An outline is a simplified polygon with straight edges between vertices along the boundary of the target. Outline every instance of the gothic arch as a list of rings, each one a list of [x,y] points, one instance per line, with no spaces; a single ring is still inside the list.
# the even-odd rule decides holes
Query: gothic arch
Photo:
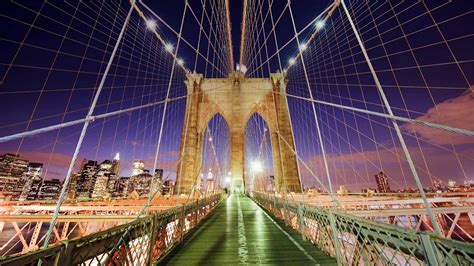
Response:
[[[183,155],[178,168],[177,179],[178,193],[187,193],[192,190],[193,178],[197,173],[198,163],[201,159],[202,134],[209,121],[218,113],[223,117],[229,126],[230,136],[231,169],[232,177],[231,187],[237,190],[243,191],[244,183],[243,169],[244,155],[244,130],[249,119],[254,113],[258,113],[266,122],[270,130],[273,154],[274,167],[277,164],[275,176],[278,180],[279,184],[283,183],[283,177],[289,191],[301,191],[294,146],[287,103],[284,94],[275,92],[284,92],[286,84],[282,73],[271,74],[271,78],[264,79],[243,78],[237,81],[233,79],[204,79],[201,74],[188,74],[186,83],[188,90],[186,110],[186,116],[189,116],[189,125],[183,128],[182,136],[190,136],[182,139],[180,149]],[[289,144],[289,146],[280,144],[279,138],[280,134]]]

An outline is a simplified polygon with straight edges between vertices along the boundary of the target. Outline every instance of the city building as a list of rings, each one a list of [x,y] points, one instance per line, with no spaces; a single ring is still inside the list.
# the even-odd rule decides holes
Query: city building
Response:
[[[81,169],[77,181],[77,198],[91,198],[94,188],[96,179],[96,173],[98,172],[99,168],[97,161],[93,161],[91,160],[87,161],[84,159],[81,165]]]
[[[158,180],[162,181],[163,179],[163,169],[155,169],[155,179]]]
[[[140,160],[135,160],[132,165],[132,169],[131,176],[136,176],[144,173],[145,171],[145,166],[144,161]]]
[[[110,171],[116,175],[118,177],[119,177],[121,172],[120,155],[121,154],[117,153],[112,161],[112,165]]]
[[[382,171],[376,175],[375,174],[375,178],[379,194],[380,193],[386,193],[391,192],[391,191],[388,180],[388,176]]]
[[[149,172],[149,170],[144,170],[142,174],[131,176],[128,183],[127,190],[128,193],[132,193],[133,191],[137,192],[139,196],[148,196],[151,190],[152,186],[152,181],[153,177]]]
[[[128,189],[129,177],[119,177],[121,178],[117,178],[116,182],[114,182],[113,187],[109,186],[109,192],[112,196],[113,197],[126,197],[128,194]]]
[[[43,170],[43,164],[39,163],[29,163],[28,170],[24,175],[21,182],[19,182],[17,190],[21,191],[20,195],[19,195],[18,199],[22,201],[27,200],[35,200],[38,198],[38,194],[43,180],[42,176]]]
[[[371,197],[375,195],[376,190],[372,188],[363,188],[365,189],[361,189],[361,193],[368,197]]]
[[[7,153],[0,156],[0,198],[10,200],[16,187],[18,189],[18,184],[23,177],[23,176],[28,170],[29,161],[22,158],[18,155]],[[22,193],[17,191],[18,196]]]
[[[120,177],[118,176],[114,173],[112,173],[109,177],[106,190],[109,195],[113,197],[117,184],[119,181]]]
[[[77,196],[77,183],[80,176],[80,173],[73,173],[71,176],[70,181],[68,187],[68,196],[66,196],[70,199],[75,199]]]
[[[110,179],[115,179],[116,174],[113,172],[114,168],[114,164],[112,161],[106,160],[99,165],[99,169],[95,175],[95,181],[93,190],[91,196],[94,198],[98,198],[106,196],[109,192],[109,188],[108,184]]]
[[[456,184],[457,182],[451,179],[449,179],[448,182],[448,187],[450,188],[454,188],[458,185]]]
[[[43,200],[54,200],[58,199],[59,196],[61,191],[62,185],[61,181],[58,179],[53,179],[51,180],[44,180],[39,191],[38,195],[38,199]]]
[[[170,180],[167,180],[163,182],[162,196],[163,195],[170,195],[174,194],[174,182]]]
[[[347,196],[349,192],[349,191],[347,187],[347,186],[344,185],[340,185],[340,187],[337,191],[337,195],[340,196]]]

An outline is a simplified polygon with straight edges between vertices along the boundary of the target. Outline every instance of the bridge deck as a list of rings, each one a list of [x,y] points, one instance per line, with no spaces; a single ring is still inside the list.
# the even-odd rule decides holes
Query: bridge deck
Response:
[[[185,239],[183,243],[161,261],[165,264],[178,265],[241,264],[283,264],[300,265],[321,264],[325,265],[336,264],[334,259],[326,255],[308,242],[302,240],[299,234],[285,230],[283,225],[278,223],[268,216],[260,207],[247,197],[242,195],[232,195],[218,206],[210,218],[202,224],[198,230]]]

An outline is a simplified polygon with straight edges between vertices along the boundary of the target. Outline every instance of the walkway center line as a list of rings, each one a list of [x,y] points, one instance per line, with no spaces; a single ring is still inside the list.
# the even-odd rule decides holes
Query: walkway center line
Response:
[[[243,220],[243,215],[240,202],[240,196],[237,196],[238,210],[238,229],[239,239],[238,237],[239,245],[239,251],[238,249],[239,257],[239,262],[242,263],[247,263],[248,257],[248,252],[246,238],[244,221]]]

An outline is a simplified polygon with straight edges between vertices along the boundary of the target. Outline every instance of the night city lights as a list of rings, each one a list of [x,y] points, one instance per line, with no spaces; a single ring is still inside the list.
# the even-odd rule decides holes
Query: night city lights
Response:
[[[368,1],[346,0],[302,1],[228,0],[174,1],[164,4],[157,0],[45,1],[3,1],[0,6],[0,265],[227,265],[472,265],[474,261],[474,29],[474,1]]]

